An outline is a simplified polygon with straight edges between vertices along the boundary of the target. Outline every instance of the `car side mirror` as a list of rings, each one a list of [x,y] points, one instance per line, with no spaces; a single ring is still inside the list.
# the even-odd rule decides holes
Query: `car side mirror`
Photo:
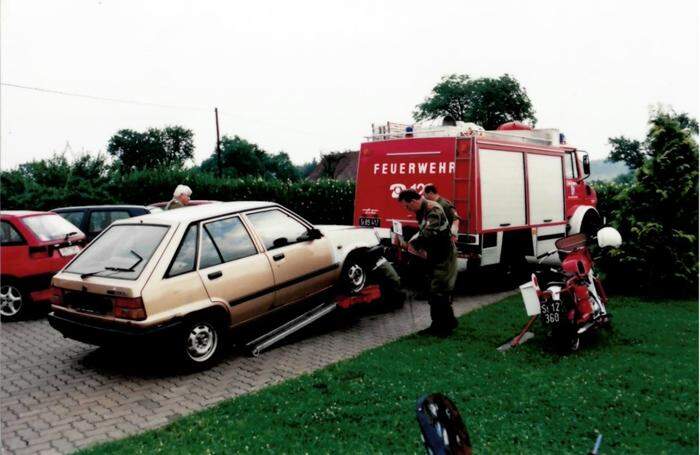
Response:
[[[319,239],[323,237],[323,235],[319,230],[315,228],[312,228],[308,230],[303,234],[297,238],[297,241],[300,242],[311,241]]]
[[[322,238],[323,236],[322,232],[318,229],[316,228],[312,228],[307,231],[308,238],[311,240],[316,240]]]
[[[282,237],[275,239],[273,242],[273,248],[277,248],[285,246],[289,244],[289,243],[286,237]]]
[[[583,171],[584,175],[584,179],[589,177],[591,172],[590,167],[590,159],[588,155],[587,154],[583,156],[582,161]]]

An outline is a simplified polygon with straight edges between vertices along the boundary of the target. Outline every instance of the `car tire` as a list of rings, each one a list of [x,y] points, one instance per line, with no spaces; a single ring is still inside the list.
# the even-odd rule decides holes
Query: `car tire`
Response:
[[[15,281],[4,280],[0,288],[0,319],[3,321],[14,321],[22,319],[25,315],[27,311],[28,301],[28,297],[24,291]]]
[[[219,361],[226,345],[226,335],[223,324],[211,317],[194,317],[187,321],[184,325],[179,338],[179,344],[180,357],[185,367],[190,370],[201,370],[209,368]]]
[[[340,287],[343,292],[354,293],[360,292],[366,286],[368,279],[368,267],[359,254],[355,254],[350,256],[346,259],[341,272],[340,281]]]

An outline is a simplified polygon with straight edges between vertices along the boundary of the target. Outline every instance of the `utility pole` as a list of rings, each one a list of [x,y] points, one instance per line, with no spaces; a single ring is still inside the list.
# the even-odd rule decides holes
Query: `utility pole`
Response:
[[[218,109],[219,108],[215,107],[216,134],[217,138],[216,139],[217,165],[218,177],[222,177],[221,149],[220,146],[220,137],[219,124]]]

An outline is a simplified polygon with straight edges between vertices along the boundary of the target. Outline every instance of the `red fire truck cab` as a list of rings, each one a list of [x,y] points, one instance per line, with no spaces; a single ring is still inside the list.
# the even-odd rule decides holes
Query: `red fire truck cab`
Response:
[[[373,129],[373,134],[361,145],[356,183],[354,225],[376,228],[381,237],[389,239],[393,220],[402,222],[405,239],[418,229],[414,214],[407,212],[396,200],[403,189],[412,188],[421,193],[427,184],[434,184],[441,195],[453,201],[461,219],[457,246],[460,253],[460,268],[522,262],[524,257],[532,263],[535,256],[551,249],[558,238],[579,232],[594,233],[602,223],[596,205],[596,193],[584,180],[591,174],[587,153],[566,145],[557,129],[533,129],[523,124],[513,123],[504,125],[496,131],[486,131],[473,124],[458,122],[449,125],[402,125],[389,123]],[[551,261],[559,261],[554,254]]]

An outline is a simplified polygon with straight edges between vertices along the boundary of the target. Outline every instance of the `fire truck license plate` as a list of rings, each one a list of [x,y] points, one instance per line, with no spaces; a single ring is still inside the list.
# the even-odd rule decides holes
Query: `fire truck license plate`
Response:
[[[372,217],[373,218],[365,217],[360,217],[359,220],[359,225],[363,227],[379,227],[380,225],[380,220],[381,219]]]
[[[544,323],[550,325],[554,325],[559,324],[562,319],[561,308],[562,305],[560,301],[547,300],[541,304],[541,316]]]

